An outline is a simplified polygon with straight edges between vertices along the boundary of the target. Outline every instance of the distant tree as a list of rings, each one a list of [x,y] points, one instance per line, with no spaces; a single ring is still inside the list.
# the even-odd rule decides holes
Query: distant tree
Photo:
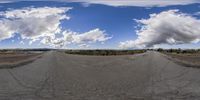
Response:
[[[158,52],[162,52],[165,51],[161,48],[157,49]]]

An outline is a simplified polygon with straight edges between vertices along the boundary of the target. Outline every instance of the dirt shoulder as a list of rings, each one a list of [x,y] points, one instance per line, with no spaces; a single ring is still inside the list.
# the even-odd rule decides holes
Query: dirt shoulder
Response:
[[[180,53],[181,54],[173,53],[164,53],[168,59],[169,59],[175,62],[185,66],[188,67],[200,68],[200,53],[188,53],[184,54]]]
[[[37,59],[41,57],[43,53],[0,53],[0,69],[4,69],[13,68],[25,65],[32,62]]]

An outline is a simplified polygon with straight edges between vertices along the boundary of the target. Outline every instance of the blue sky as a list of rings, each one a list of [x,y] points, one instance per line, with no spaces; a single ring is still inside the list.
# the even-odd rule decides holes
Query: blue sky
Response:
[[[60,2],[56,1],[30,1],[4,2],[0,3],[0,26],[0,46],[2,48],[55,48],[90,49],[126,49],[149,48],[156,48],[160,47],[165,48],[199,48],[200,44],[199,42],[200,36],[200,28],[194,26],[200,25],[200,4],[197,2],[185,2],[182,4],[177,3],[162,5],[164,3],[156,4],[147,3],[146,5],[139,4],[137,5],[131,5],[125,4],[123,5],[98,2],[92,3],[88,0],[81,2],[76,2],[64,1]],[[29,14],[32,11],[36,11],[34,15]],[[60,29],[58,33],[55,29]],[[42,10],[46,12],[37,12]],[[48,13],[54,10],[55,12]]]

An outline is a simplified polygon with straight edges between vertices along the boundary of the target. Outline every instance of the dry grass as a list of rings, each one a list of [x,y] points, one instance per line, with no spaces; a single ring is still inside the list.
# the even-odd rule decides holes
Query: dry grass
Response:
[[[179,53],[181,54],[173,53],[164,53],[170,57],[170,59],[180,64],[184,65],[188,67],[193,67],[200,68],[200,53],[191,53],[193,54],[189,53],[184,53],[186,54]]]
[[[0,53],[0,68],[12,68],[16,67],[20,65],[20,66],[23,65],[27,64],[34,61],[35,59],[41,57],[42,53]]]

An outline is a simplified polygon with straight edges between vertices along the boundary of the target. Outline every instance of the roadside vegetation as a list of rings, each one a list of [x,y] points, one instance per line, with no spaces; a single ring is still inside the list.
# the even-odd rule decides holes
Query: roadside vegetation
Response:
[[[161,49],[157,49],[157,51],[163,53],[168,56],[169,59],[173,61],[188,67],[191,67],[200,68],[200,49],[183,49],[185,50],[181,49],[169,49],[165,50],[160,48]]]
[[[15,53],[38,53],[47,51],[51,51],[54,49],[47,49],[43,48],[45,49],[0,49],[0,54],[4,54]]]
[[[104,56],[119,55],[131,55],[135,54],[142,53],[146,52],[146,50],[66,50],[65,53],[67,54],[71,54],[86,55],[91,55]]]
[[[164,49],[160,48],[156,50],[159,52],[166,53],[182,54],[195,54],[200,53],[200,49]]]
[[[32,62],[38,58],[40,58],[42,55],[44,53],[42,52],[47,50],[41,50],[31,49],[1,49],[0,52],[0,69],[4,69],[13,68],[27,64]]]

